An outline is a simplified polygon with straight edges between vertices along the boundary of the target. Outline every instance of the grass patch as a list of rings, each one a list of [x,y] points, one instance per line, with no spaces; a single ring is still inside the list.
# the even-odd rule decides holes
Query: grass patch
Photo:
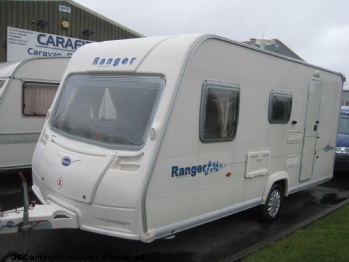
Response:
[[[349,261],[349,206],[348,204],[343,207],[305,227],[285,237],[266,246],[242,259],[243,262],[250,262],[275,261],[279,262],[286,261],[337,261]]]

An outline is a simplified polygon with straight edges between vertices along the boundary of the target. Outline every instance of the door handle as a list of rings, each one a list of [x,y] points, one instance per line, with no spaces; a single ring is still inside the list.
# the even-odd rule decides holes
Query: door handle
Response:
[[[314,131],[317,131],[317,127],[319,126],[317,126],[320,122],[318,120],[314,123],[316,123],[314,126]]]

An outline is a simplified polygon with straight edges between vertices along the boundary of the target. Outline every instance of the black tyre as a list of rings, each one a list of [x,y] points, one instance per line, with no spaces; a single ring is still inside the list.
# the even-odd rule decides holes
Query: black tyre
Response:
[[[265,221],[270,221],[276,218],[278,215],[280,211],[283,201],[283,190],[282,186],[278,184],[274,184],[271,189],[269,193],[266,201],[265,204],[261,205],[259,211],[259,216],[260,220]]]

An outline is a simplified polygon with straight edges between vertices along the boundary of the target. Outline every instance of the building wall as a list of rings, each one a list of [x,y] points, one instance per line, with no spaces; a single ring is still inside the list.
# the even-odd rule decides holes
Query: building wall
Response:
[[[7,27],[11,27],[52,34],[82,39],[92,41],[100,41],[120,39],[135,38],[142,37],[142,35],[127,28],[92,11],[70,0],[65,0],[61,1],[55,0],[0,0],[0,62],[7,62]],[[38,26],[37,22],[43,19],[51,23],[47,26]],[[60,11],[59,6],[70,7],[70,13]],[[69,27],[65,30],[62,26],[63,19],[69,23]],[[84,29],[89,29],[95,32],[89,35],[83,34]]]

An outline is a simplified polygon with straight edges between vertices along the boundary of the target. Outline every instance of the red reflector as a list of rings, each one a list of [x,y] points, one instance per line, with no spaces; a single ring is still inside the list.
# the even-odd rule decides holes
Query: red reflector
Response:
[[[227,173],[226,176],[226,177],[230,177],[231,175],[231,173]]]

